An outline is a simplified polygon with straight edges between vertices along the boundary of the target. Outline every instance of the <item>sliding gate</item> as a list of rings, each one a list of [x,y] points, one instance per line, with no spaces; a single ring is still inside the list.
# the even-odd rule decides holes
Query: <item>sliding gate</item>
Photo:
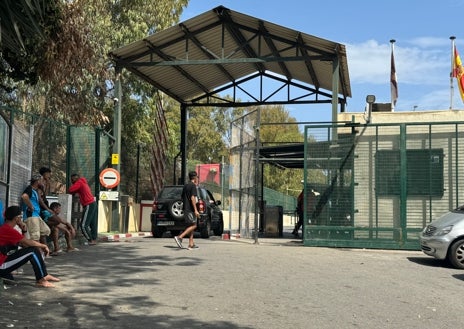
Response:
[[[420,250],[418,238],[420,232],[425,225],[442,214],[460,205],[462,201],[460,194],[463,184],[463,162],[460,155],[464,153],[464,122],[431,123],[375,124],[313,125],[305,127],[305,150],[304,154],[305,182],[305,201],[304,246],[325,246]],[[310,190],[315,190],[316,202],[310,200]]]

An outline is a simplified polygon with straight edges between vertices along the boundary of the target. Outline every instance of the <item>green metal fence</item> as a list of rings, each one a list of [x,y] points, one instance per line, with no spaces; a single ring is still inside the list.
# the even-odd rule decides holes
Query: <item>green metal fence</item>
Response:
[[[266,202],[266,205],[271,206],[281,206],[284,213],[294,213],[296,208],[296,197],[292,196],[264,187],[263,190],[263,198]]]
[[[72,126],[7,107],[0,107],[0,133],[3,138],[0,147],[0,198],[5,205],[19,204],[21,194],[33,173],[37,173],[42,165],[52,169],[52,185],[51,190],[52,194],[64,193],[69,182],[69,175],[74,172],[79,173],[87,178],[97,197],[100,186],[98,177],[101,170],[107,166],[111,154],[110,145],[111,137],[96,128],[80,126]]]
[[[459,192],[463,185],[463,161],[459,161],[464,145],[463,122],[445,122],[443,123],[423,123],[305,126],[305,185],[314,187],[319,194],[314,207],[309,208],[309,202],[305,202],[304,244],[308,246],[364,247],[371,248],[420,250],[418,235],[425,225],[445,212],[458,206],[462,201]]]

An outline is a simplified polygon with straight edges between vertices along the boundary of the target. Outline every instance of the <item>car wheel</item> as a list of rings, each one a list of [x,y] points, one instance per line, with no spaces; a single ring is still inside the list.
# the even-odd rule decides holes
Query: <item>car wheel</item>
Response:
[[[201,229],[200,234],[201,238],[205,239],[209,238],[209,234],[211,230],[211,222],[208,220],[206,223],[205,227],[204,227]]]
[[[219,223],[218,227],[213,230],[215,236],[222,236],[224,229],[224,224],[222,218],[221,219],[219,222]]]
[[[183,203],[181,200],[177,200],[172,202],[171,202],[168,207],[169,214],[175,219],[179,219],[183,218]]]
[[[157,228],[152,227],[152,234],[153,238],[162,238],[165,231],[165,229],[157,227]]]
[[[451,246],[448,253],[448,261],[456,268],[460,269],[464,269],[464,239],[456,241],[451,245]]]

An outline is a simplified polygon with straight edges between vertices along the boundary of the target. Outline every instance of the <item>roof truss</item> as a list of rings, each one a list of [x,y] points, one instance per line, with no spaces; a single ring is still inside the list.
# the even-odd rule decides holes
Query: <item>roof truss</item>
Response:
[[[344,106],[347,97],[351,97],[345,49],[343,45],[315,37],[239,13],[220,6],[203,14],[110,53],[117,66],[125,68],[186,106],[247,106],[269,104],[307,104],[336,102]],[[219,95],[229,95],[227,99]]]

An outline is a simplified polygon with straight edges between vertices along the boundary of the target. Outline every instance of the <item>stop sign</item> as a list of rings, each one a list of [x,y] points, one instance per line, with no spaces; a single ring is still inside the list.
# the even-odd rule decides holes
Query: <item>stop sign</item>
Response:
[[[110,189],[116,187],[120,182],[120,175],[118,171],[116,169],[112,168],[107,168],[103,170],[102,170],[99,177],[101,185],[106,188]]]

